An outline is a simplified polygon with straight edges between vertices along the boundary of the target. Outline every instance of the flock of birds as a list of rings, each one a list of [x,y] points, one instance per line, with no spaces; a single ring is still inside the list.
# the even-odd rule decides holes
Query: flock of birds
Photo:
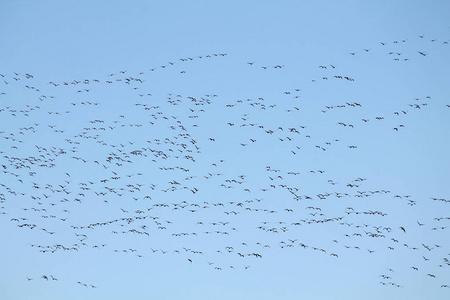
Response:
[[[358,150],[358,140],[318,134],[316,128],[296,116],[305,109],[303,90],[317,82],[334,80],[353,85],[358,79],[340,72],[338,63],[318,65],[322,73],[303,86],[280,92],[278,101],[263,97],[229,100],[213,93],[198,95],[185,95],[172,93],[157,97],[146,76],[180,66],[177,73],[188,76],[189,64],[201,60],[224,60],[231,56],[223,52],[206,55],[182,58],[132,75],[124,70],[103,77],[41,83],[37,75],[25,73],[1,74],[0,91],[0,106],[1,138],[0,222],[14,224],[16,230],[31,231],[29,247],[43,255],[97,251],[141,259],[154,255],[166,255],[190,265],[203,264],[216,271],[248,269],[276,251],[306,251],[320,254],[321,259],[340,259],[348,253],[361,256],[406,254],[412,261],[404,268],[435,281],[436,287],[449,288],[449,245],[435,242],[410,243],[411,236],[420,232],[447,234],[450,217],[439,215],[432,219],[418,219],[409,225],[399,224],[386,203],[376,208],[383,198],[403,204],[403,210],[414,210],[419,201],[447,204],[450,200],[434,195],[423,201],[383,187],[373,187],[368,179],[356,173],[353,178],[338,178],[323,165],[318,168],[304,168],[303,160],[313,157]],[[423,94],[383,115],[363,114],[364,100],[335,103],[322,107],[315,116],[324,119],[336,112],[353,115],[352,121],[332,121],[335,127],[347,131],[370,128],[389,129],[390,134],[401,134],[409,122],[428,106],[437,105],[446,110],[450,105],[437,103],[429,94]],[[420,49],[407,55],[395,49],[397,44],[407,44],[409,40],[399,40],[377,46],[396,62],[409,62],[433,55]],[[380,285],[402,288],[404,283],[388,265],[385,273],[377,275]],[[24,281],[40,280],[44,282],[58,281],[62,276],[43,274],[24,274]],[[252,61],[245,63],[248,68],[282,71],[286,65],[258,65]],[[126,97],[126,101],[109,103],[101,98],[106,88],[117,97]],[[421,35],[420,40],[449,48],[448,41],[427,40]],[[86,288],[97,288],[96,283],[78,281],[73,284]],[[374,49],[350,52],[351,57],[371,54]],[[291,162],[279,166],[280,156]],[[315,188],[308,189],[303,182],[314,183]],[[336,233],[332,240],[327,240],[330,232]],[[130,238],[137,242],[133,245],[126,244]]]

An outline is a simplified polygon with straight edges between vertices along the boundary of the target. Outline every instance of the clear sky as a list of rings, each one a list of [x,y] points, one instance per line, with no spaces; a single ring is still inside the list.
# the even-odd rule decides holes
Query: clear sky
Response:
[[[446,299],[450,299],[450,161],[449,157],[450,109],[449,69],[450,65],[450,1],[20,1],[0,1],[0,228],[1,246],[0,299]]]

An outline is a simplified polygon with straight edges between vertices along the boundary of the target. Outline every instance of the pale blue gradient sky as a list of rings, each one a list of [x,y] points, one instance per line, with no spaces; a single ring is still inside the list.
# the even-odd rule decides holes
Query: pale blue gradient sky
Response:
[[[447,1],[251,1],[0,1],[0,95],[1,165],[5,166],[0,174],[0,225],[2,268],[0,272],[0,299],[448,299],[450,295],[449,255],[448,228],[450,213],[450,203],[430,198],[449,199],[449,106],[450,27]],[[53,159],[54,168],[27,163],[26,158]],[[118,155],[131,162],[107,161],[108,157]],[[333,221],[315,224],[322,214]],[[143,150],[147,157],[130,154],[133,150]],[[80,227],[115,220],[111,225]],[[378,229],[386,237],[370,237]],[[150,235],[122,232],[134,229]],[[20,224],[37,224],[32,231]],[[334,77],[347,76],[354,81]],[[289,189],[299,196],[298,202]],[[387,216],[367,213],[382,212]],[[183,232],[191,235],[173,236]],[[124,218],[134,218],[130,224]]]

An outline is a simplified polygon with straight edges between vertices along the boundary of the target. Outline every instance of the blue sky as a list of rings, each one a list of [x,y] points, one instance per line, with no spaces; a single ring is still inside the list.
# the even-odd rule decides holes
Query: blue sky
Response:
[[[450,291],[448,226],[449,222],[449,96],[448,79],[450,28],[446,15],[450,8],[448,1],[264,1],[76,1],[0,1],[0,80],[0,144],[2,172],[0,176],[0,224],[2,268],[0,275],[0,299],[448,299]]]

